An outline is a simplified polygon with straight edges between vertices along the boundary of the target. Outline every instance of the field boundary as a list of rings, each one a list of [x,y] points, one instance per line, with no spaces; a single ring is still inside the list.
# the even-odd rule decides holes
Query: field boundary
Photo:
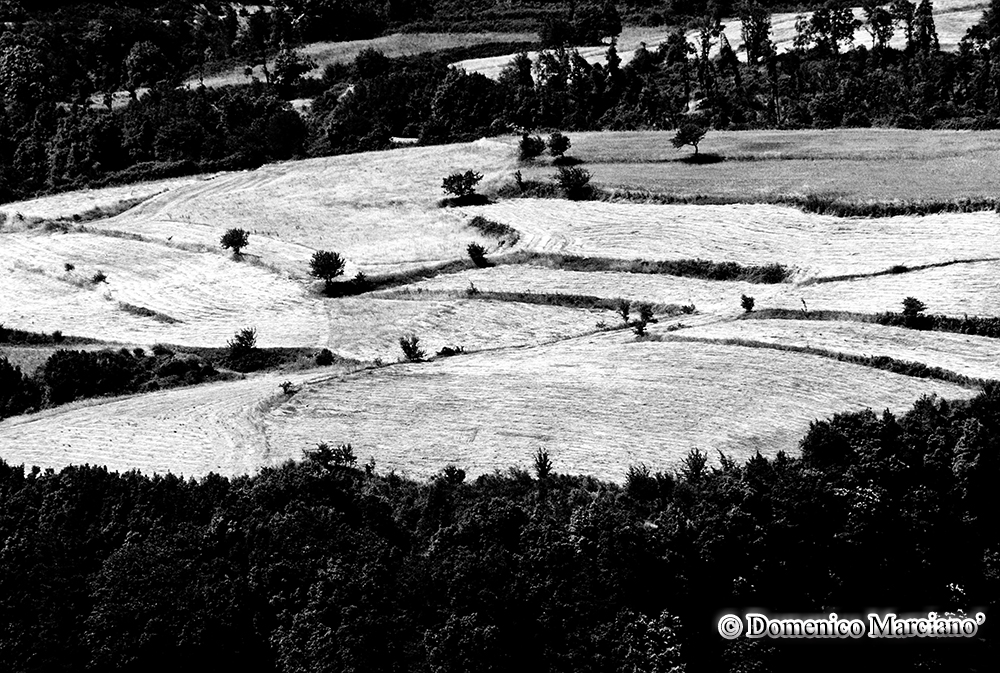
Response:
[[[643,338],[652,341],[670,341],[770,349],[817,356],[916,378],[939,380],[968,388],[986,388],[1000,383],[994,380],[970,377],[938,367],[933,367],[917,362],[900,360],[890,356],[878,355],[856,355],[815,347],[773,343],[750,339],[696,337],[673,334],[651,335]]]

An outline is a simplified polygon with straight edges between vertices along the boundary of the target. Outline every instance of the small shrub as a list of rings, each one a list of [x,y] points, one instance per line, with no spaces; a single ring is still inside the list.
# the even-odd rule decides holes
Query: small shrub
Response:
[[[451,347],[446,346],[438,351],[437,356],[442,357],[448,357],[457,355],[465,353],[465,350],[463,346],[459,346]]]
[[[915,318],[928,307],[923,302],[914,297],[906,297],[903,301],[903,315],[909,318]]]
[[[463,173],[456,172],[443,179],[442,188],[447,194],[451,194],[459,199],[467,198],[475,194],[476,186],[482,180],[483,175],[472,170],[469,170]]]
[[[242,329],[234,335],[234,338],[226,343],[232,352],[237,352],[241,353],[251,351],[256,348],[257,334],[256,329],[252,327]]]
[[[363,272],[359,271],[351,281],[352,284],[357,292],[363,292],[372,288],[372,283]]]
[[[529,136],[526,132],[522,137],[519,143],[519,156],[522,161],[527,161],[535,158],[541,155],[545,149],[545,142],[538,136]]]
[[[107,278],[106,274],[99,270],[99,271],[92,276],[91,281],[92,285],[97,285],[106,282]]]
[[[681,305],[681,311],[685,314],[691,314],[695,313],[696,309],[695,304],[690,304],[686,305]]]
[[[578,167],[560,167],[558,172],[553,178],[565,197],[571,200],[589,200],[593,195],[593,189],[589,184],[591,177],[590,173],[586,170]]]
[[[399,343],[402,350],[407,361],[414,362],[422,362],[426,355],[424,350],[419,347],[419,338],[415,335],[411,334],[400,338]]]
[[[554,157],[562,157],[569,148],[571,144],[570,139],[558,131],[551,134],[548,139],[547,144],[550,155]]]
[[[287,380],[278,385],[282,390],[283,394],[290,395],[296,392],[294,385],[289,381]]]
[[[132,350],[134,355],[137,359],[141,359],[145,357],[145,351],[142,347],[137,347]]]
[[[490,264],[485,256],[485,248],[479,244],[474,242],[467,245],[467,252],[470,258],[477,267],[482,268],[490,266]]]
[[[62,343],[64,339],[63,333],[59,330],[55,330],[52,334],[52,338],[54,343]]]
[[[64,264],[64,268],[66,272],[71,272],[75,270],[75,265],[71,263],[68,262]]]
[[[154,356],[171,356],[175,353],[171,349],[166,346],[162,344],[154,344],[151,349]]]
[[[745,312],[746,313],[752,312],[754,308],[755,301],[753,297],[745,295],[741,295],[741,305]]]
[[[333,364],[334,360],[333,353],[327,348],[323,348],[316,356],[315,360],[317,365],[322,366],[329,366]]]
[[[356,463],[357,459],[350,444],[340,445],[332,449],[326,442],[317,444],[316,450],[303,450],[304,458],[309,462],[315,463],[327,468],[336,467],[353,467]]]
[[[471,297],[480,294],[480,292],[471,280],[469,286],[466,291],[466,295]]]
[[[249,232],[239,228],[231,228],[223,234],[220,240],[220,244],[223,249],[232,249],[235,257],[241,256],[243,247],[244,248],[249,244]]]

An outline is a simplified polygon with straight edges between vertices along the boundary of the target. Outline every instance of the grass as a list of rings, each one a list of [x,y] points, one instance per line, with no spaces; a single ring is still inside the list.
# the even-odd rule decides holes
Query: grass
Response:
[[[1000,177],[993,168],[1000,162],[1000,132],[916,131],[896,129],[836,129],[801,131],[779,131],[709,132],[702,144],[704,151],[725,157],[727,161],[709,165],[687,165],[676,161],[681,155],[669,146],[670,132],[573,133],[573,154],[585,162],[592,176],[592,184],[610,193],[612,197],[676,203],[783,203],[814,212],[867,217],[940,212],[964,212],[994,207],[1000,188]],[[523,167],[524,179],[547,180],[550,168]]]

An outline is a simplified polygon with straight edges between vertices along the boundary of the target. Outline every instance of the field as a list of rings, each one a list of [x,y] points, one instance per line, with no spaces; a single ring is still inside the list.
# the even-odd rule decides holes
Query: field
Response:
[[[277,164],[254,171],[54,196],[0,207],[7,217],[0,231],[0,321],[9,328],[99,338],[116,348],[166,343],[221,348],[242,327],[256,326],[260,345],[331,350],[357,364],[312,369],[303,364],[238,380],[79,403],[0,421],[0,454],[5,460],[55,467],[72,462],[107,464],[114,469],[239,474],[295,457],[318,442],[351,443],[362,462],[373,456],[380,470],[426,477],[452,462],[473,476],[513,465],[528,467],[537,448],[549,450],[557,470],[621,480],[629,465],[641,462],[671,470],[691,447],[735,456],[792,451],[812,420],[864,406],[902,411],[924,393],[967,399],[976,390],[794,351],[806,347],[852,356],[886,355],[976,378],[1000,378],[994,340],[940,332],[919,332],[858,322],[742,319],[741,296],[753,296],[756,307],[861,312],[899,311],[903,297],[918,296],[933,314],[1000,316],[1000,220],[993,211],[868,219],[832,217],[769,204],[694,205],[517,198],[477,207],[439,208],[443,175],[472,168],[485,174],[484,189],[493,193],[518,167],[510,138]],[[740,167],[764,179],[765,167],[828,164],[837,168],[824,178],[846,195],[864,188],[898,194],[890,183],[876,188],[845,172],[855,164],[904,184],[916,180],[905,162],[945,177],[936,199],[990,192],[996,173],[949,172],[955,161],[988,160],[1000,152],[1000,133],[953,134],[854,130],[845,132],[711,134],[714,151],[745,160],[698,167],[672,161],[655,134],[579,134],[570,151],[594,171],[661,168],[689,181],[696,171]],[[557,259],[504,255],[532,251],[655,261],[696,258],[753,265],[780,263],[794,270],[789,282],[766,285],[649,274],[561,270]],[[338,250],[347,260],[346,276],[395,274],[396,284],[376,292],[341,298],[326,297],[308,271],[310,257],[317,249]],[[652,340],[637,340],[613,310],[587,308],[591,297],[697,308],[649,326]],[[468,226],[474,214],[507,224],[521,234],[513,248]],[[0,351],[28,370],[37,368],[52,349],[0,344]],[[231,226],[251,230],[250,244],[241,260],[218,248],[219,236]],[[430,362],[403,363],[399,338],[416,334]],[[498,266],[469,269],[465,247],[480,242]],[[746,195],[717,175],[699,188]],[[644,178],[652,191],[673,191],[676,185],[652,172]],[[454,357],[432,357],[445,346],[466,351]],[[528,304],[511,293],[544,295]],[[65,218],[56,228],[35,220]],[[295,385],[292,395],[280,391],[283,380]],[[450,261],[447,273],[431,270]]]
[[[533,250],[630,259],[637,257],[652,260],[696,258],[752,264],[781,263],[798,269],[797,280],[846,274],[872,274],[899,264],[915,266],[960,260],[1000,258],[1000,241],[996,213],[989,212],[866,219],[849,219],[805,213],[790,207],[763,205],[656,205],[598,202],[566,202],[554,199],[517,199],[465,210],[517,228],[522,232],[521,245]],[[943,229],[950,233],[947,237],[940,236]]]
[[[995,198],[1000,191],[1000,177],[993,168],[1000,160],[1000,132],[912,131],[893,129],[835,129],[796,131],[709,132],[698,151],[715,154],[728,159],[718,164],[692,165],[676,161],[690,155],[690,148],[679,151],[670,146],[671,132],[574,133],[569,154],[583,161],[597,186],[664,193],[680,197],[699,195],[752,203],[780,196],[825,196],[851,201],[907,202],[948,201],[964,198]],[[523,170],[524,178],[548,180],[555,170],[545,165]]]

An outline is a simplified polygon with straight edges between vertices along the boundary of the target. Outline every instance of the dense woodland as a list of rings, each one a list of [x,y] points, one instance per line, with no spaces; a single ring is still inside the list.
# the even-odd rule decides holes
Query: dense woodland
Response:
[[[621,13],[613,3],[551,4],[559,11],[535,24],[544,43],[551,46],[536,65],[519,56],[496,81],[447,67],[456,59],[531,45],[517,44],[393,59],[369,50],[351,64],[328,65],[321,80],[301,77],[313,64],[294,49],[306,41],[371,36],[402,26],[415,26],[406,2],[379,6],[342,2],[284,2],[269,12],[220,3],[52,3],[27,9],[13,1],[0,4],[0,84],[0,202],[51,191],[207,171],[248,168],[274,160],[388,148],[393,137],[416,137],[429,144],[528,130],[671,129],[689,121],[717,129],[784,128],[879,125],[912,128],[996,128],[1000,123],[1000,9],[997,4],[970,30],[957,54],[940,52],[929,0],[865,7],[871,45],[852,43],[855,19],[836,4],[823,5],[810,19],[801,21],[795,50],[777,55],[770,40],[767,6],[750,2],[731,9],[745,22],[746,51],[738,58],[720,31],[720,5],[702,16],[669,15],[679,25],[673,37],[656,49],[641,49],[624,67],[611,41],[621,27]],[[267,66],[262,80],[215,89],[179,84],[232,65]],[[609,44],[608,65],[589,65],[571,45],[600,39]],[[133,99],[127,106],[112,109],[112,92],[129,91]],[[294,111],[289,99],[315,98],[307,115]],[[698,29],[697,48],[685,41],[681,24]],[[895,33],[906,34],[905,50],[886,46]]]
[[[459,468],[447,467],[426,483],[380,472],[371,463],[359,469],[349,447],[318,446],[301,461],[231,480],[214,475],[194,480],[71,466],[57,473],[0,464],[0,665],[4,671],[145,671],[170,666],[187,670],[318,671],[601,671],[778,671],[835,670],[860,662],[891,661],[897,670],[990,671],[999,657],[992,622],[1000,592],[1000,517],[993,496],[1000,471],[1000,392],[993,389],[966,403],[924,398],[902,417],[865,411],[815,422],[801,444],[801,458],[757,456],[741,465],[724,457],[713,468],[703,453],[691,452],[675,475],[634,466],[623,486],[559,473],[558,456],[538,455],[532,472],[516,469],[468,480]],[[723,640],[715,630],[719,615],[751,608],[791,614],[828,613],[865,618],[868,611],[988,610],[977,638],[878,640]]]

